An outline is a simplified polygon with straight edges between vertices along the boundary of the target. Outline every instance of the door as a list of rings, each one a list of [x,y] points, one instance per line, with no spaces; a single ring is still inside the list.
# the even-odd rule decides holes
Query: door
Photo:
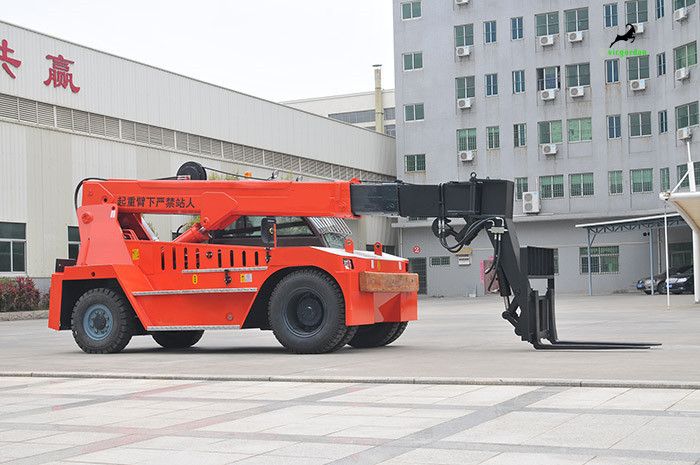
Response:
[[[409,258],[409,272],[418,274],[419,280],[419,287],[418,294],[427,294],[427,258]]]

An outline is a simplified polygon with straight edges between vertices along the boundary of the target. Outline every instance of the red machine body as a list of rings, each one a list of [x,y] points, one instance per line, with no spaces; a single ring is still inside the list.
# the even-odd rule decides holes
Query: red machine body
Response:
[[[350,184],[357,182],[309,182],[242,180],[92,180],[83,182],[82,205],[77,211],[81,243],[77,262],[56,272],[51,279],[49,327],[58,330],[71,328],[71,314],[76,303],[86,291],[99,286],[120,290],[127,299],[142,327],[141,332],[198,330],[254,327],[268,329],[268,300],[276,284],[291,272],[302,269],[319,270],[334,280],[343,294],[346,326],[415,320],[417,316],[417,276],[407,272],[407,260],[383,253],[380,246],[373,251],[355,251],[350,242],[342,249],[315,246],[273,247],[208,243],[209,232],[222,229],[243,216],[284,216],[354,218],[350,203]],[[191,228],[171,242],[157,241],[143,219],[142,214],[199,215],[199,220]]]

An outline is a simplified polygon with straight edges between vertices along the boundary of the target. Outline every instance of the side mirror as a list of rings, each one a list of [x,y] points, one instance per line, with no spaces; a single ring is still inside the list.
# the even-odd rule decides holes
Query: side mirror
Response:
[[[261,221],[261,238],[263,243],[265,247],[276,247],[276,241],[277,237],[276,230],[276,219],[273,217],[264,217]]]

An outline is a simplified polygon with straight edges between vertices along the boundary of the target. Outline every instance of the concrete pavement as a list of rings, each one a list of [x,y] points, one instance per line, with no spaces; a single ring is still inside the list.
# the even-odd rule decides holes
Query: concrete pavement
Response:
[[[424,299],[419,302],[419,321],[411,323],[403,336],[390,347],[360,350],[348,347],[334,354],[314,355],[293,355],[286,352],[268,331],[253,330],[208,332],[194,349],[174,352],[162,350],[150,337],[135,337],[123,353],[103,356],[86,355],[77,348],[69,332],[55,332],[47,329],[45,321],[0,322],[0,372],[54,372],[111,373],[153,375],[251,376],[263,377],[286,376],[312,378],[319,377],[353,379],[358,377],[449,378],[468,380],[479,378],[542,382],[548,380],[672,381],[681,386],[695,387],[700,380],[700,308],[692,304],[692,296],[673,296],[673,310],[665,311],[665,297],[647,296],[641,294],[598,297],[576,296],[557,296],[560,337],[571,339],[657,341],[664,343],[662,348],[640,351],[572,352],[536,351],[515,336],[509,324],[501,318],[502,302],[499,298],[461,299]]]
[[[496,464],[691,465],[700,462],[700,391],[677,389],[576,388],[528,386],[383,385],[356,383],[214,382],[148,380],[50,379],[0,377],[0,461],[3,465],[78,464],[287,464],[291,465],[402,464]]]

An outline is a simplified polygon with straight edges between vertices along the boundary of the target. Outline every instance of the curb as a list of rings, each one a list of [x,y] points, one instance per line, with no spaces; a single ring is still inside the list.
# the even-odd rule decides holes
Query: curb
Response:
[[[7,312],[0,312],[0,322],[11,321],[36,320],[39,319],[48,319],[48,310],[38,310],[36,311]]]
[[[294,376],[228,375],[195,375],[177,374],[169,375],[161,374],[78,372],[0,372],[0,377],[68,378],[73,379],[85,379],[89,378],[106,379],[122,379],[200,381],[232,382],[239,381],[337,383],[398,384],[476,385],[541,386],[570,387],[603,387],[661,389],[700,389],[700,382],[684,381],[617,380],[544,379],[540,378],[525,379],[521,378],[459,378],[437,377],[378,377],[344,376],[335,377],[329,376]]]

